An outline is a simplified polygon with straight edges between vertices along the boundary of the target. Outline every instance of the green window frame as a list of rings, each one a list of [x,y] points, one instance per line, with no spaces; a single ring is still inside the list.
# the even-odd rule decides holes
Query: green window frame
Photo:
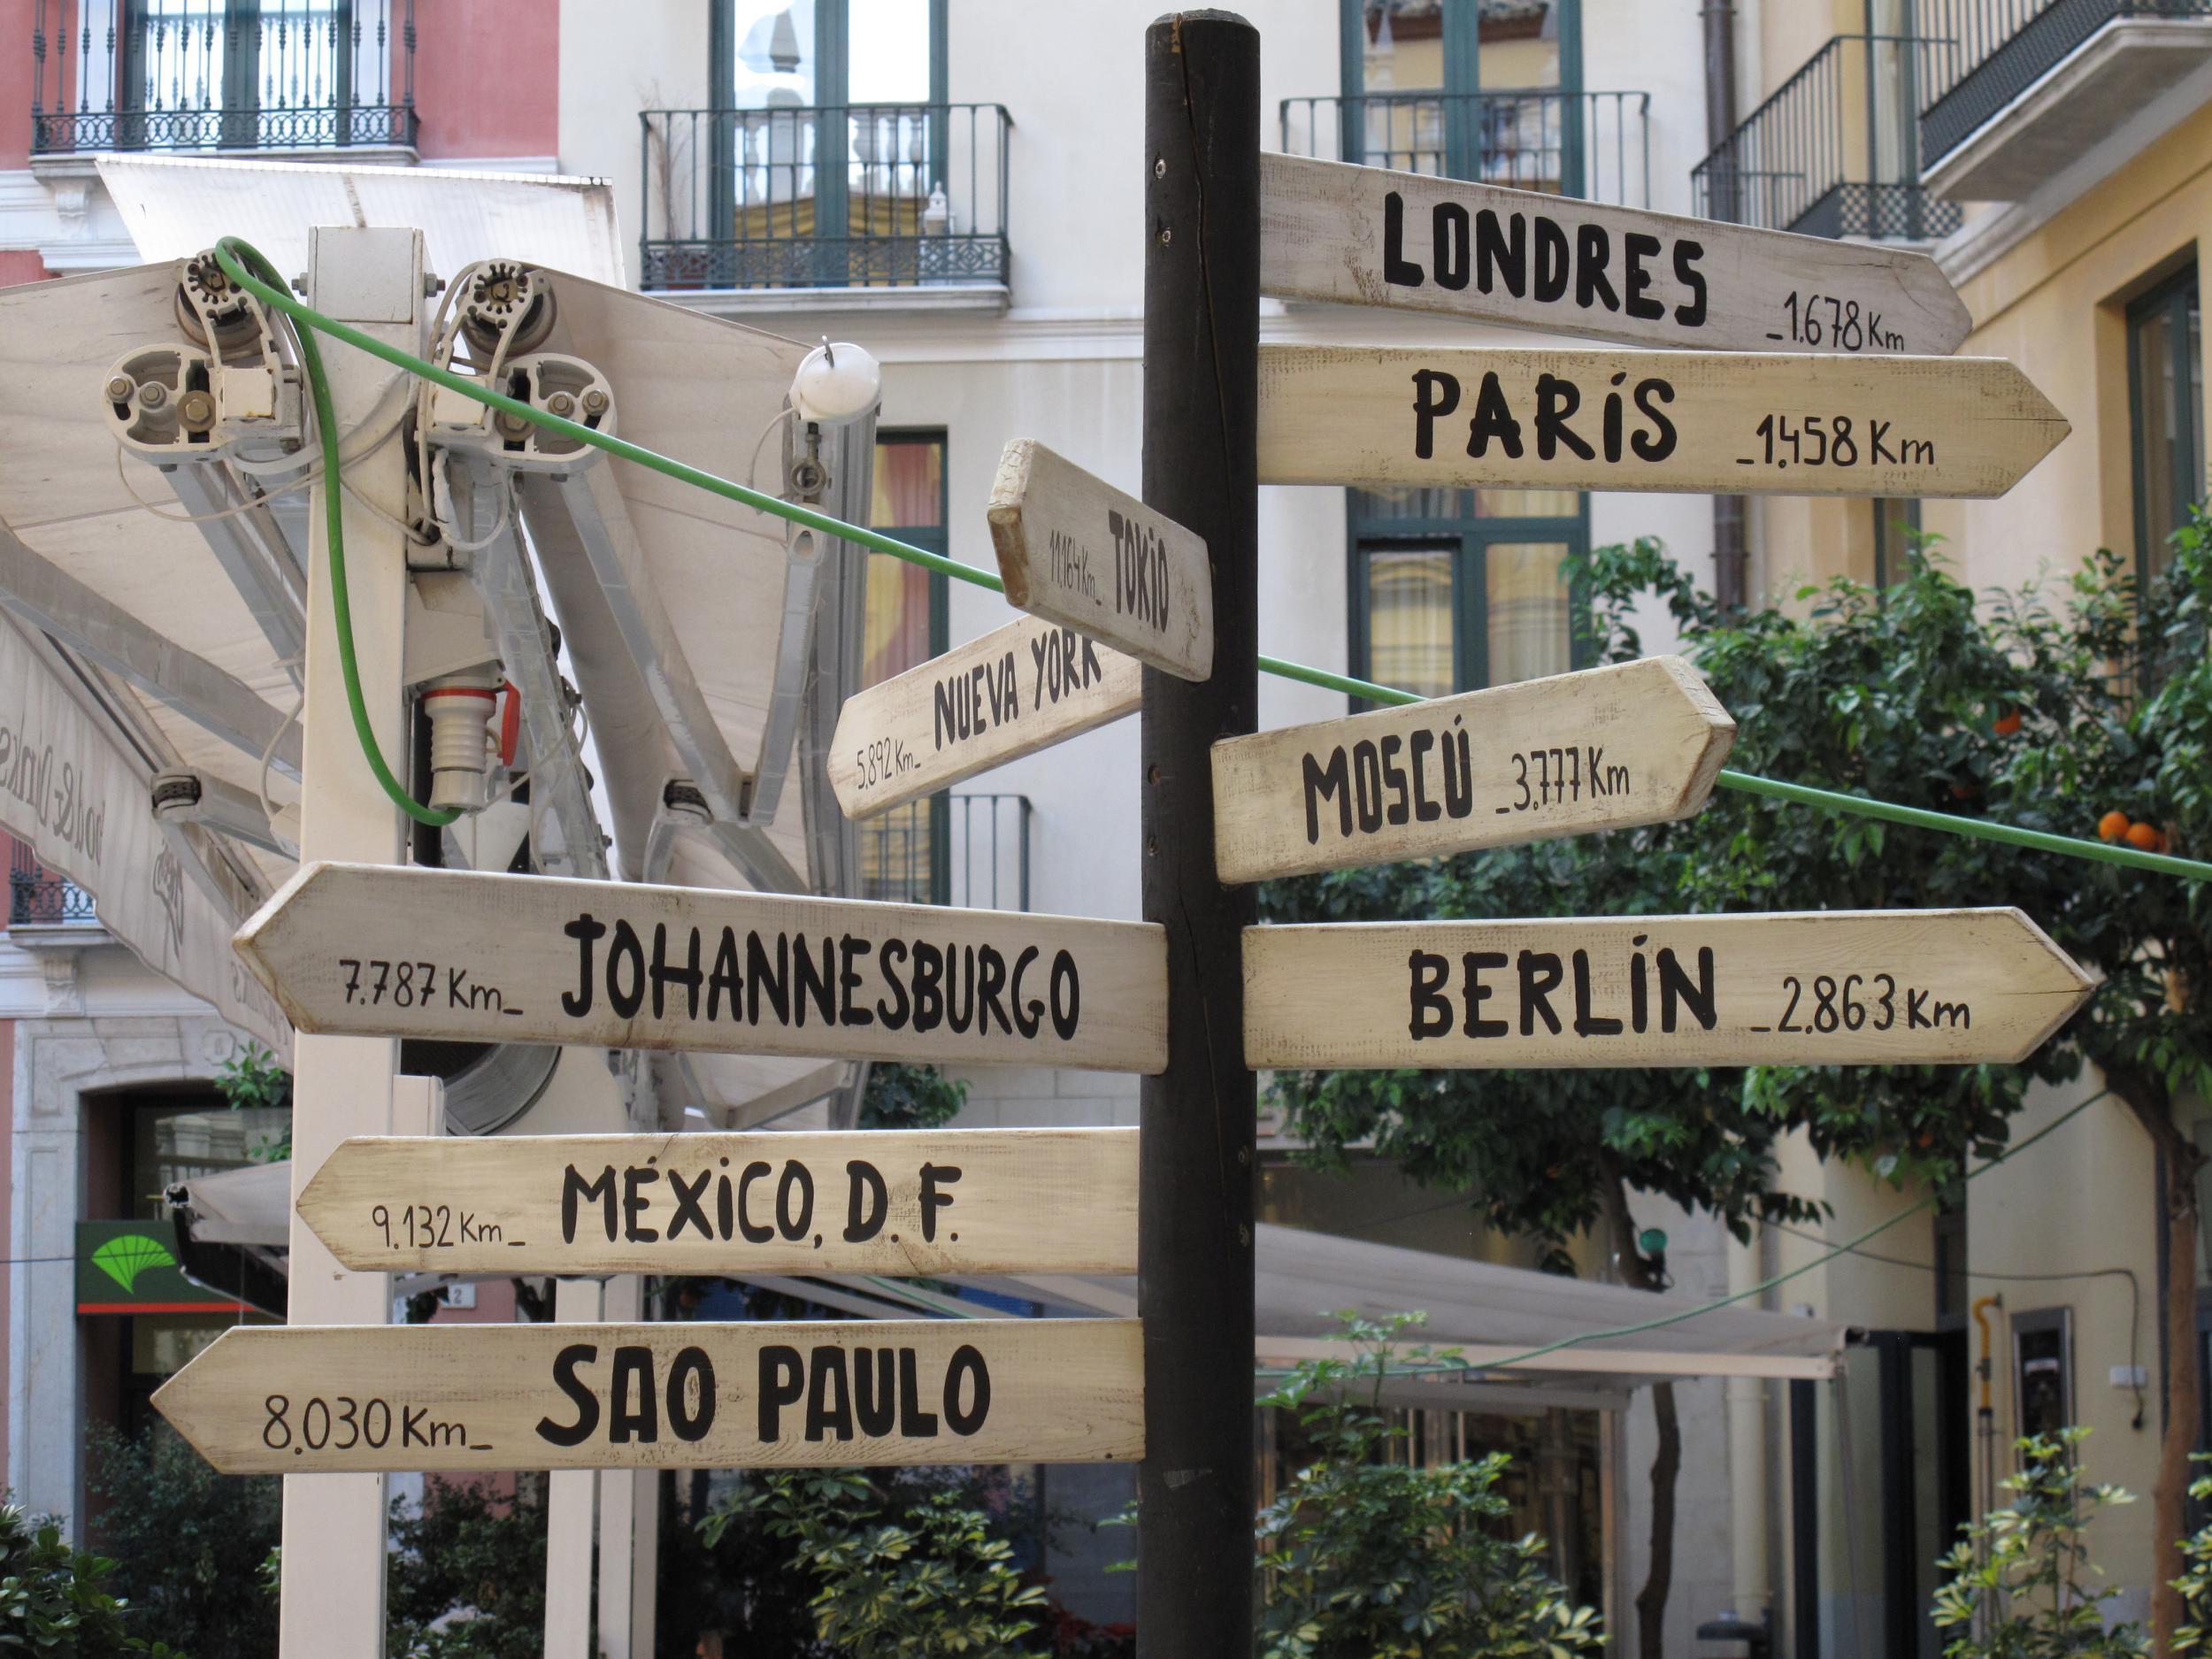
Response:
[[[1911,537],[1922,528],[1922,502],[1916,498],[1875,498],[1870,503],[1873,518],[1873,561],[1872,585],[1878,598],[1900,575],[1904,567],[1904,554]]]
[[[1555,492],[1443,490],[1413,492],[1409,510],[1382,494],[1357,489],[1348,491],[1348,659],[1353,677],[1375,680],[1371,572],[1377,557],[1418,552],[1441,556],[1448,569],[1450,587],[1448,626],[1452,655],[1451,692],[1481,689],[1496,683],[1492,658],[1489,579],[1493,550],[1518,546],[1558,544],[1571,561],[1586,555],[1589,547],[1588,496],[1577,493],[1572,514],[1482,514],[1480,496],[1509,498]],[[1590,645],[1578,624],[1587,611],[1587,594],[1576,583],[1565,594],[1568,635],[1563,660],[1568,668],[1588,665]],[[1356,697],[1351,706],[1356,710],[1371,705]]]
[[[2206,495],[2199,270],[2193,262],[2127,304],[2126,314],[2131,455],[2138,578],[2145,585],[2164,569],[2167,540]]]

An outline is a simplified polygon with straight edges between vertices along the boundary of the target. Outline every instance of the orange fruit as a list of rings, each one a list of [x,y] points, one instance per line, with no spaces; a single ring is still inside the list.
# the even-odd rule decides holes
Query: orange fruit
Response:
[[[2124,838],[2130,846],[2140,851],[2154,852],[2160,850],[2163,838],[2160,831],[2154,826],[2147,822],[2136,822],[2127,828]]]
[[[1994,722],[1993,730],[1997,736],[2009,736],[2016,733],[2022,729],[2023,717],[2016,710],[2006,714]]]
[[[2117,841],[2127,834],[2131,826],[2131,822],[2125,814],[2116,809],[2106,813],[2099,821],[2097,827],[2100,839],[2107,842]]]

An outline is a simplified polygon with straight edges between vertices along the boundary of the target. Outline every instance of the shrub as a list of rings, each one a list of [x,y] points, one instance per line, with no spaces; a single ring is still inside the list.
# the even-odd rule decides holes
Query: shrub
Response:
[[[131,1632],[127,1621],[129,1609],[105,1587],[117,1564],[111,1559],[76,1550],[64,1540],[59,1525],[50,1517],[27,1516],[20,1505],[0,1505],[0,1649],[40,1655],[44,1659],[114,1659],[114,1655],[137,1654],[185,1659],[180,1650]]]
[[[102,1505],[93,1529],[96,1542],[117,1559],[110,1585],[131,1607],[133,1626],[201,1654],[271,1654],[278,1643],[276,1603],[257,1586],[258,1567],[280,1538],[280,1479],[273,1476],[245,1477],[220,1475],[168,1425],[157,1422],[134,1440],[100,1427],[90,1434],[88,1486]]]

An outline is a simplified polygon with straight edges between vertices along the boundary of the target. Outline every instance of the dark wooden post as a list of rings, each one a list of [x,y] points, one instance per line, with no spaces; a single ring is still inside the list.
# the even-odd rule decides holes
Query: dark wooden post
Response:
[[[1143,500],[1205,538],[1212,564],[1215,642],[1212,678],[1199,685],[1148,669],[1141,719],[1143,914],[1168,932],[1169,1068],[1141,1086],[1140,1304],[1145,1324],[1147,1455],[1140,1474],[1138,1626],[1144,1659],[1233,1659],[1253,1653],[1255,1081],[1242,1057],[1241,930],[1256,919],[1252,891],[1217,881],[1209,750],[1215,740],[1256,729],[1256,398],[1258,319],[1260,67],[1258,32],[1233,13],[1198,10],[1164,16],[1147,31]]]

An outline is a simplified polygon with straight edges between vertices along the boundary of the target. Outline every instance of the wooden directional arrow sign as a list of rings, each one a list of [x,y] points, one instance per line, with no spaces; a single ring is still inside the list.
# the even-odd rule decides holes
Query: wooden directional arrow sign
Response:
[[[987,516],[1008,601],[1033,615],[1067,625],[1167,672],[1194,682],[1210,677],[1213,655],[1212,582],[1204,540],[1032,440],[1018,438],[1008,445],[990,497]]]
[[[616,1273],[1124,1274],[1136,1271],[1138,1130],[1113,1129],[444,1138],[354,1138],[341,1144],[298,1197],[298,1213],[344,1265],[357,1271],[483,1272]]]
[[[1701,807],[1734,739],[1735,725],[1697,673],[1678,657],[1661,657],[1217,742],[1212,751],[1218,875],[1230,883],[1417,857],[1686,817]]]
[[[1259,472],[1263,483],[1453,485],[1914,497],[2001,495],[2067,434],[2068,423],[2011,363],[1988,358],[1877,358],[1609,350],[1430,350],[1269,346],[1259,350]]]
[[[1120,718],[1141,706],[1142,668],[1138,662],[1067,627],[1027,616],[845,700],[826,765],[833,789],[846,816],[859,820]]]
[[[2014,1063],[2032,1053],[2090,995],[2091,980],[2029,918],[2013,908],[1257,927],[1245,932],[1246,1060],[1257,1068],[1659,1067],[1712,1064]]]
[[[818,1056],[994,1063],[1157,1072],[1164,1064],[1166,989],[1164,933],[1157,926],[1011,913],[374,865],[304,865],[237,934],[234,946],[303,1032]]]
[[[806,1323],[234,1327],[157,1391],[156,1408],[223,1473],[810,1466],[1136,1460],[1142,1453],[1141,1326],[1135,1320],[1007,1320]]]
[[[1586,203],[1573,198],[1268,153],[1262,157],[1262,292],[1276,296],[1437,312],[1555,333],[1660,346],[1770,352],[1948,355],[1971,328],[1967,310],[1934,261],[1918,253]]]

